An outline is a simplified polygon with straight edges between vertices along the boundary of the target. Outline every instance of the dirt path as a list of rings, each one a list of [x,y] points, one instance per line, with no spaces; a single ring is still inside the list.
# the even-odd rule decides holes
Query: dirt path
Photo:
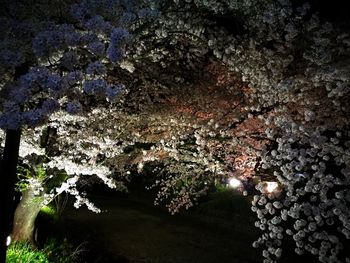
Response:
[[[259,262],[259,254],[250,246],[255,236],[247,234],[247,224],[243,220],[240,226],[224,227],[217,222],[205,223],[197,218],[182,216],[172,216],[166,212],[144,204],[123,198],[105,197],[99,197],[94,200],[104,212],[99,214],[92,213],[86,209],[69,210],[66,216],[69,221],[73,223],[75,231],[81,236],[88,239],[97,246],[120,258],[120,260],[114,259],[113,262],[128,262],[137,263],[141,262],[156,263],[234,263],[248,263]],[[95,260],[92,262],[110,262],[106,260],[102,261]]]

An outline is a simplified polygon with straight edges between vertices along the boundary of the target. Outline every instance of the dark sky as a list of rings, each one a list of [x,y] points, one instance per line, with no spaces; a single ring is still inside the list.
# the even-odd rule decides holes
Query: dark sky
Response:
[[[307,2],[310,3],[312,11],[317,12],[319,13],[320,17],[321,17],[331,22],[337,22],[342,23],[347,22],[345,23],[350,24],[350,6],[349,8],[350,1],[348,0],[291,0],[291,2],[297,6],[299,6],[302,4]]]

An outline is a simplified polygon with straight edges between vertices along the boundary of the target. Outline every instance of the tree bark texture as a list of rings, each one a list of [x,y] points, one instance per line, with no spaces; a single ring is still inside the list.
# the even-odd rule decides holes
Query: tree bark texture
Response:
[[[22,197],[20,202],[16,208],[14,218],[12,236],[13,241],[24,241],[29,242],[34,245],[35,244],[34,235],[35,221],[42,207],[42,201],[43,201],[42,197],[35,195],[35,188],[30,187],[22,193]]]
[[[0,217],[1,221],[0,226],[0,263],[4,263],[6,260],[6,251],[7,247],[6,244],[7,236],[10,234],[14,211],[14,196],[15,184],[17,176],[17,165],[18,161],[21,132],[20,130],[6,130],[6,136],[5,147],[3,153],[0,168]]]

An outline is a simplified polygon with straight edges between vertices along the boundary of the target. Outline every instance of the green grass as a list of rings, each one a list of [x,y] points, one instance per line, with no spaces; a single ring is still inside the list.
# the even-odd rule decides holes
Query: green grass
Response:
[[[6,261],[8,263],[71,263],[76,261],[78,250],[74,251],[71,245],[65,240],[60,242],[54,239],[49,239],[42,249],[38,249],[34,248],[29,244],[24,242],[14,242],[8,247]]]
[[[47,256],[43,250],[41,250],[33,249],[29,244],[25,243],[12,243],[8,248],[7,252],[6,261],[8,263],[34,263],[32,262],[39,263],[48,263],[50,262]]]

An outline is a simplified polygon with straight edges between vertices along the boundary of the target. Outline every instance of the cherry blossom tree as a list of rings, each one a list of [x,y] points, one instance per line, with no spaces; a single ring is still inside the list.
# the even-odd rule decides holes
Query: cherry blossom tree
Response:
[[[294,251],[298,254],[309,253],[316,256],[320,262],[345,262],[350,261],[346,254],[349,235],[349,153],[349,62],[349,36],[346,31],[349,25],[332,24],[312,12],[313,7],[308,4],[299,5],[285,0],[281,1],[194,1],[188,1],[168,1],[163,5],[162,16],[152,30],[143,32],[150,38],[139,38],[140,44],[135,51],[134,57],[138,62],[147,64],[150,71],[163,72],[175,72],[170,69],[177,66],[187,69],[172,79],[182,86],[191,85],[187,73],[196,69],[195,62],[205,63],[204,57],[213,56],[239,75],[247,85],[243,96],[246,100],[244,110],[239,112],[243,121],[238,121],[237,126],[246,130],[245,137],[238,133],[236,139],[251,141],[254,137],[265,141],[262,149],[252,149],[256,158],[255,173],[261,177],[263,181],[272,180],[280,186],[277,194],[269,194],[264,181],[256,187],[262,194],[254,196],[252,210],[257,213],[258,220],[255,225],[265,232],[253,246],[263,248],[264,262],[276,262],[282,255],[281,245],[290,235],[296,246]],[[166,197],[174,179],[170,177],[161,183]],[[256,133],[250,133],[249,118],[255,125]],[[146,49],[150,54],[148,62],[142,55]],[[169,85],[171,81],[162,76],[164,85]],[[185,202],[191,204],[192,200],[188,197]],[[154,49],[154,43],[159,44]]]
[[[1,227],[1,262],[5,261],[6,241],[12,219],[14,186],[22,131],[45,123],[53,113],[62,109],[71,115],[86,111],[91,106],[105,100],[113,103],[125,88],[117,82],[107,79],[106,75],[124,56],[126,46],[132,38],[127,29],[140,16],[147,16],[147,2],[135,1],[68,1],[43,2],[29,1],[3,1],[0,15],[2,40],[0,49],[1,93],[0,128],[6,131],[1,167],[2,176],[0,213],[3,220]],[[35,188],[35,182],[29,182],[31,187]],[[73,183],[74,178],[69,181]]]
[[[218,182],[222,182],[232,176],[241,180],[257,176],[261,180],[252,199],[252,209],[257,215],[256,226],[263,231],[261,236],[252,246],[261,248],[264,262],[276,262],[281,257],[283,241],[291,239],[295,243],[296,254],[309,253],[316,256],[320,262],[349,262],[346,254],[349,231],[349,105],[349,63],[350,53],[349,36],[342,27],[330,23],[313,13],[310,4],[298,5],[287,0],[241,1],[196,0],[172,1],[144,1],[155,8],[134,11],[130,1],[121,1],[116,22],[111,22],[115,16],[108,12],[100,14],[102,6],[91,1],[73,5],[73,14],[68,26],[55,19],[61,16],[50,10],[50,23],[31,22],[35,33],[26,38],[18,37],[21,41],[28,39],[27,44],[10,40],[4,43],[2,61],[10,60],[3,71],[5,80],[1,92],[7,96],[2,105],[1,126],[7,129],[7,136],[17,135],[18,147],[20,125],[38,126],[51,113],[49,123],[55,139],[46,149],[49,156],[44,165],[48,175],[62,169],[69,175],[58,187],[40,190],[48,202],[55,194],[65,191],[77,197],[77,207],[84,202],[93,210],[97,209],[82,196],[76,186],[82,170],[86,174],[94,173],[112,187],[125,190],[125,185],[135,174],[150,170],[153,177],[149,186],[156,190],[156,204],[164,203],[172,213],[192,206]],[[114,101],[123,88],[114,84],[121,80],[128,88],[122,109],[106,108],[87,114],[86,107],[99,104],[98,99]],[[39,142],[46,128],[37,126],[37,137],[32,136],[35,130],[25,130],[26,141],[32,145]],[[5,145],[4,160],[15,160],[18,148]],[[272,181],[279,186],[276,192],[270,193],[266,187],[266,181]],[[124,50],[131,33],[136,44]],[[24,54],[19,54],[14,43],[27,48]],[[70,119],[59,108],[79,115]],[[126,56],[117,67],[111,68],[122,56],[122,50]],[[33,16],[15,9],[25,18]],[[156,15],[157,19],[148,24],[147,19]],[[28,154],[42,155],[39,150]],[[69,38],[71,32],[80,36]],[[93,9],[84,7],[92,3]],[[11,137],[6,143],[16,141]]]

